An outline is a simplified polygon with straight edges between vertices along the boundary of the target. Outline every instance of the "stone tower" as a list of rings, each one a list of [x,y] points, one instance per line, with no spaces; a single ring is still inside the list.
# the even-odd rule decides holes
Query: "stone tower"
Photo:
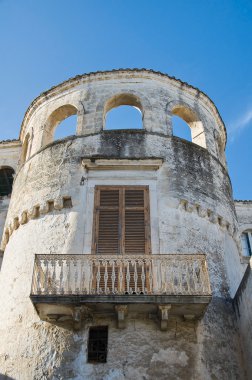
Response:
[[[246,379],[251,373],[251,333],[248,329],[251,306],[248,296],[252,281],[248,255],[244,254],[240,241],[243,232],[251,239],[252,210],[250,201],[234,203],[225,159],[226,129],[214,103],[201,91],[168,75],[143,69],[120,70],[87,74],[70,79],[43,93],[32,102],[25,115],[20,132],[20,140],[1,143],[0,148],[0,168],[12,167],[15,173],[11,198],[2,195],[0,213],[2,224],[5,219],[2,242],[3,260],[0,276],[1,302],[0,331],[0,377],[14,380],[51,379],[105,379],[187,379]],[[106,130],[106,113],[122,104],[135,107],[142,112],[142,129]],[[77,115],[76,135],[54,141],[54,132],[60,122],[72,115]],[[175,114],[183,119],[191,128],[192,142],[173,136],[172,118]]]

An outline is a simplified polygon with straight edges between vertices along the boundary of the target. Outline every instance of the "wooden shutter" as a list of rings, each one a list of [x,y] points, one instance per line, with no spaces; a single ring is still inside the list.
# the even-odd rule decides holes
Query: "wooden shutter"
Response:
[[[138,189],[139,190],[129,189],[125,189],[125,216],[124,220],[125,228],[125,235],[124,254],[145,254],[145,220],[144,197],[144,190]]]
[[[127,254],[146,254],[150,253],[149,207],[148,187],[144,186],[126,187],[119,186],[113,187],[97,186],[95,190],[95,205],[94,220],[93,237],[93,253],[106,255]]]
[[[95,208],[96,206],[95,215],[95,238],[94,245],[95,253],[99,254],[110,255],[114,255],[118,254],[119,246],[119,189],[97,189],[96,193]]]

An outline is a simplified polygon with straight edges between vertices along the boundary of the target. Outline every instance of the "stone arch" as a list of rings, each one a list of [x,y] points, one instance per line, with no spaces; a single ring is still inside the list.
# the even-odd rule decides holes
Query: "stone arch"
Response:
[[[27,160],[28,156],[30,141],[30,135],[28,132],[25,136],[22,146],[21,157],[21,164],[22,164]]]
[[[11,194],[12,190],[13,178],[14,180],[13,175],[15,174],[15,170],[10,166],[0,166],[0,196],[7,196]]]
[[[214,132],[214,137],[216,144],[216,149],[219,157],[222,162],[224,158],[225,147],[225,143],[222,138],[219,132],[215,129]]]
[[[142,115],[142,121],[143,119],[143,107],[140,98],[134,94],[130,93],[121,93],[113,96],[106,101],[104,105],[103,112],[103,129],[105,129],[106,120],[106,116],[109,111],[120,106],[130,106],[135,107],[139,109]]]
[[[167,104],[167,109],[169,117],[176,116],[180,117],[182,119],[187,123],[190,128],[191,132],[192,142],[202,147],[206,148],[206,139],[204,126],[202,121],[197,112],[185,103],[183,102],[171,102]]]
[[[78,113],[78,109],[74,106],[70,104],[66,104],[64,105],[59,107],[51,113],[51,114],[47,120],[43,133],[42,140],[42,147],[52,142],[54,137],[54,133],[58,125],[64,120],[70,116],[79,114]],[[77,130],[77,125],[76,128]]]
[[[112,110],[121,106],[128,106],[136,108],[140,111],[142,118],[142,129],[143,127],[143,107],[141,102],[139,98],[135,95],[127,93],[122,93],[114,96],[108,100],[107,101],[104,106],[103,113],[103,129],[105,129],[106,121],[106,117],[108,113]]]
[[[121,105],[127,105],[139,108],[142,114],[143,129],[151,129],[148,126],[148,115],[151,111],[151,105],[149,99],[145,96],[137,91],[133,90],[128,91],[130,90],[126,89],[128,90],[123,90],[112,95],[108,96],[104,96],[97,105],[95,115],[95,124],[97,132],[104,129],[105,125],[106,113],[115,108]]]

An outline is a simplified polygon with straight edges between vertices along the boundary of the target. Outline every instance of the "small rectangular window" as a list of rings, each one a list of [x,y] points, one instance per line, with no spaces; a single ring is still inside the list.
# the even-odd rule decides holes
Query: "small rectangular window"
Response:
[[[246,256],[250,257],[252,255],[251,244],[251,233],[249,232],[243,232],[241,236],[242,247],[243,251],[243,255]]]
[[[91,363],[106,363],[107,359],[107,355],[108,335],[108,327],[106,326],[98,326],[94,327],[90,327],[89,331],[88,348],[88,362]]]

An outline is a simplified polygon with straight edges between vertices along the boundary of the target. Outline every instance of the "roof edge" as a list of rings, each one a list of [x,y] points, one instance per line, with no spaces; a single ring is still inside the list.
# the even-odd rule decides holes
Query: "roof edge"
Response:
[[[236,200],[235,198],[234,202],[237,203],[252,204],[252,200]]]
[[[0,145],[3,144],[8,144],[17,143],[18,145],[18,143],[22,144],[21,143],[20,139],[8,139],[6,140],[0,140]]]

